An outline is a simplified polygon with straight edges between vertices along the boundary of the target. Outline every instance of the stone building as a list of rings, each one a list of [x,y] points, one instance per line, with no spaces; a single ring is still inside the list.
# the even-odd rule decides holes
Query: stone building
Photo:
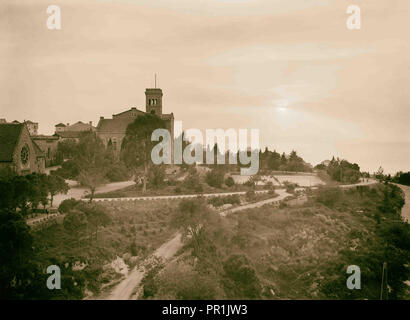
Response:
[[[10,168],[20,174],[27,174],[35,172],[40,173],[44,172],[45,166],[45,158],[44,154],[38,146],[33,140],[25,123],[0,123],[0,168]]]
[[[60,137],[56,135],[48,136],[50,135],[34,135],[36,136],[31,136],[32,139],[38,146],[43,152],[45,157],[45,163],[46,167],[52,165],[52,164],[55,159],[55,158],[57,151],[58,143],[60,139]]]
[[[166,129],[168,129],[171,135],[171,140],[173,143],[174,127],[174,117],[173,113],[165,114],[162,111],[162,100],[163,94],[161,89],[157,88],[147,88],[145,92],[146,100],[146,112],[139,110],[135,107],[117,114],[113,114],[112,119],[106,119],[100,116],[100,120],[97,126],[97,134],[103,142],[105,146],[111,144],[117,156],[120,154],[122,142],[126,133],[127,126],[133,122],[138,116],[146,114],[155,114],[165,121],[167,125]],[[171,156],[173,157],[173,152]]]
[[[29,131],[30,135],[37,135],[38,133],[38,123],[30,121],[31,120],[25,120],[24,123],[26,124],[27,128]]]
[[[68,139],[72,139],[78,141],[81,134],[83,132],[91,131],[94,132],[96,131],[96,128],[93,126],[91,120],[88,124],[80,121],[79,121],[72,125],[71,126],[68,122],[66,125],[62,123],[55,125],[55,135],[59,137],[60,141],[63,141]]]

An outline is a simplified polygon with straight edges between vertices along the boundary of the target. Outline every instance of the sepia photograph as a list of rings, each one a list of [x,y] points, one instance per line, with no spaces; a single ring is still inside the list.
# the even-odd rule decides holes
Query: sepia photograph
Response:
[[[0,300],[84,300],[87,305],[103,300],[133,300],[136,307],[150,306],[151,318],[184,319],[247,319],[258,311],[283,301],[410,300],[410,1],[400,0],[0,0]]]

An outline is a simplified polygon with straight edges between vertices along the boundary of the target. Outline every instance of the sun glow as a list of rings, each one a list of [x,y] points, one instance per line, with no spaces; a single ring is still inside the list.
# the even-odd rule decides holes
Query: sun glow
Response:
[[[281,99],[283,100],[279,100],[275,101],[276,109],[277,110],[281,112],[285,112],[288,108],[289,104],[289,101],[286,99]]]

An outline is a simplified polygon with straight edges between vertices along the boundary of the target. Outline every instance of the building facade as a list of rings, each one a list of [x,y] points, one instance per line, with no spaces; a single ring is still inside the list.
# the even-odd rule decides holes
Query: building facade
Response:
[[[133,122],[138,116],[146,114],[154,114],[156,115],[166,122],[166,129],[171,133],[171,140],[173,144],[174,129],[174,117],[173,113],[165,114],[162,111],[162,100],[163,94],[161,89],[157,88],[149,88],[145,90],[146,102],[146,111],[141,111],[134,107],[123,112],[113,115],[111,119],[106,119],[100,116],[100,120],[97,126],[97,134],[103,142],[105,146],[111,145],[116,155],[119,156],[121,149],[122,142],[126,133],[127,126]],[[173,159],[173,151],[171,156]],[[173,145],[172,146],[172,152],[173,150]]]
[[[28,129],[25,123],[0,123],[0,168],[9,168],[13,170],[18,174],[29,174],[34,172],[43,173],[45,168],[45,155],[31,137]]]

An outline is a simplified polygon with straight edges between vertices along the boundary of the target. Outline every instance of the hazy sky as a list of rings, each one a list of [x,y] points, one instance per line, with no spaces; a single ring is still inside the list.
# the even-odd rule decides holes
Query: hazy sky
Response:
[[[177,120],[182,120],[185,128],[260,128],[260,146],[287,152],[295,148],[306,161],[315,164],[334,155],[357,163],[365,170],[375,171],[381,165],[389,172],[410,169],[410,0],[128,0],[0,0],[0,117],[10,121],[28,119],[39,122],[41,134],[54,133],[54,125],[60,122],[93,121],[95,125],[101,115],[107,117],[134,106],[145,111],[144,88],[153,86],[154,73],[158,73],[158,86],[164,90],[164,113],[173,112]],[[346,28],[346,9],[351,4],[359,5],[362,12],[362,29],[354,32]],[[62,30],[52,30],[46,28],[47,7],[53,4],[60,5],[62,16]]]

